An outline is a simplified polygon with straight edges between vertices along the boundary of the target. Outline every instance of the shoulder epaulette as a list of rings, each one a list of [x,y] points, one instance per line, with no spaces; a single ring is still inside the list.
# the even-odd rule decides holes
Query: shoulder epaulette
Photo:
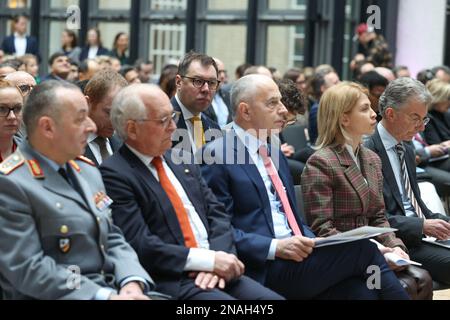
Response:
[[[76,159],[86,163],[92,166],[96,167],[96,165],[93,161],[88,158],[84,156],[78,156]]]
[[[16,152],[8,157],[7,159],[0,164],[0,172],[5,175],[8,175],[20,167],[25,163],[25,159],[20,152]]]

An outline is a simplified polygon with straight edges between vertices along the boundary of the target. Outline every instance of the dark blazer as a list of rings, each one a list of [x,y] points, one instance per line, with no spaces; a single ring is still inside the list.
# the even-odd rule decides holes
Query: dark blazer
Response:
[[[430,145],[439,144],[446,141],[450,140],[450,112],[443,113],[431,110],[428,115],[430,118],[430,122],[425,128],[424,135],[426,142]]]
[[[81,62],[87,59],[88,57],[90,47],[88,46],[84,46],[86,47],[83,47],[80,54],[79,61]],[[111,54],[111,52],[107,49],[103,47],[99,47],[97,54],[97,56],[101,56],[103,55],[110,56]]]
[[[373,135],[367,139],[365,143],[366,147],[378,154],[383,165],[382,170],[384,179],[383,188],[383,193],[386,209],[386,213],[389,222],[392,227],[398,229],[397,236],[401,238],[407,247],[420,245],[423,232],[423,220],[416,217],[406,217],[401,197],[389,159],[377,129]],[[431,219],[442,219],[448,222],[450,219],[441,214],[433,213],[427,208],[421,197],[416,175],[416,168],[414,151],[410,145],[405,144],[406,150],[405,159],[412,189],[420,207],[426,218]]]
[[[124,145],[119,151],[105,161],[100,168],[106,187],[108,195],[113,199],[112,212],[114,221],[122,230],[126,239],[136,251],[144,268],[153,275],[159,290],[175,297],[179,295],[180,281],[184,275],[184,269],[189,250],[185,245],[183,235],[174,209],[168,197],[160,184],[141,160]],[[191,165],[175,165],[173,161],[174,154],[168,153],[164,156],[167,163],[181,184],[196,210],[207,231],[211,250],[235,253],[232,233],[229,219],[225,212],[223,205],[219,203],[202,178],[199,166]]]
[[[114,153],[121,147],[123,143],[122,142],[116,135],[114,135],[110,138],[109,139],[110,145],[113,152]],[[96,165],[98,168],[99,166],[99,164],[90,147],[89,144],[87,144],[84,156],[88,158],[93,161]]]
[[[202,114],[202,123],[206,138],[207,143],[221,136],[222,136],[219,125],[203,113]],[[179,104],[174,96],[171,101],[174,110],[180,112],[180,117],[177,123],[177,128],[187,130],[186,122],[182,113]],[[178,146],[177,147],[181,146],[185,147],[189,146],[189,149],[184,151],[192,153],[192,148],[189,139],[185,143],[184,139],[173,140],[173,147]],[[179,138],[185,137],[181,133]],[[208,138],[211,137],[211,139]]]
[[[206,146],[204,154],[211,154],[215,160],[215,164],[202,165],[202,175],[220,202],[224,203],[227,213],[231,216],[238,257],[245,263],[247,275],[264,284],[266,278],[269,262],[267,258],[271,243],[275,236],[270,203],[264,183],[255,164],[251,160],[250,156],[245,147],[236,135],[234,130],[228,130],[224,137],[217,139]],[[279,175],[286,189],[290,204],[299,225],[304,236],[314,237],[314,233],[302,222],[298,212],[293,184],[286,159],[280,150],[279,154],[280,160]],[[227,164],[234,160],[233,164]]]
[[[16,53],[15,44],[14,45],[15,36],[13,35],[12,35],[5,37],[2,43],[1,49],[8,55],[13,55]],[[39,61],[40,60],[40,56],[39,52],[38,43],[35,37],[27,36],[26,38],[27,40],[26,53],[36,55]]]
[[[302,175],[302,187],[305,210],[305,215],[311,228],[318,236],[325,237],[364,226],[385,227],[390,227],[385,214],[384,200],[382,196],[383,188],[383,183],[380,158],[373,152],[361,145],[358,156],[360,161],[360,170],[346,148],[338,146],[324,148],[316,152],[308,161]],[[397,246],[406,249],[403,243],[393,232],[378,238],[386,247],[393,247]]]
[[[229,123],[233,121],[233,117],[232,110],[230,106],[231,105],[230,98],[230,93],[223,90],[225,89],[221,88],[220,88],[218,92],[215,94],[218,94],[222,99],[227,107],[229,114],[227,121]],[[208,109],[203,113],[205,114],[212,120],[217,123],[218,119],[216,114],[212,105],[208,107]]]

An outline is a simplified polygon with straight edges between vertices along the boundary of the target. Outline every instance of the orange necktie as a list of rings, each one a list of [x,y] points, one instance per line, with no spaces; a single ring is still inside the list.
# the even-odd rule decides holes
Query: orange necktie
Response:
[[[164,189],[176,213],[181,230],[183,234],[186,247],[191,248],[198,247],[188,218],[188,215],[182,201],[175,188],[172,184],[167,176],[165,171],[163,165],[161,157],[156,157],[151,161],[152,165],[156,168],[162,188]]]

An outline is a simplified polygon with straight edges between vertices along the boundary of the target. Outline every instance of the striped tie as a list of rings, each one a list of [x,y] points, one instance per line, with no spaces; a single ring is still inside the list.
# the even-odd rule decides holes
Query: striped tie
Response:
[[[405,148],[402,143],[400,143],[396,145],[396,151],[400,162],[401,168],[401,177],[404,187],[406,194],[409,198],[413,207],[415,210],[418,217],[421,218],[425,219],[425,218],[412,189],[411,186],[405,160],[405,152],[406,152]]]

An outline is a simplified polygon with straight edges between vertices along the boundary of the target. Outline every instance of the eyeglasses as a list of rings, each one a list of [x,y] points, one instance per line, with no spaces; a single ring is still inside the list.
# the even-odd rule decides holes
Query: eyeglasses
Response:
[[[178,121],[180,116],[180,112],[175,111],[169,116],[167,116],[161,119],[144,119],[136,120],[134,121],[141,122],[145,122],[154,121],[160,124],[166,129],[170,126],[170,125],[173,120],[176,124]]]
[[[0,117],[8,117],[11,112],[11,110],[14,114],[16,116],[20,115],[22,111],[22,106],[16,106],[12,108],[8,107],[1,106],[0,109]]]
[[[412,115],[408,115],[409,118],[411,122],[413,122],[415,125],[415,127],[420,127],[421,125],[425,126],[430,122],[430,118],[429,117],[425,117],[422,119],[419,117]]]
[[[24,85],[19,85],[17,86],[23,96],[25,96],[29,94],[33,90],[34,86],[35,85],[22,84]]]
[[[197,89],[203,88],[206,82],[208,85],[209,89],[214,91],[217,90],[220,84],[220,81],[218,80],[207,80],[185,76],[181,76],[181,78],[183,78],[191,80],[194,87],[199,88]]]

